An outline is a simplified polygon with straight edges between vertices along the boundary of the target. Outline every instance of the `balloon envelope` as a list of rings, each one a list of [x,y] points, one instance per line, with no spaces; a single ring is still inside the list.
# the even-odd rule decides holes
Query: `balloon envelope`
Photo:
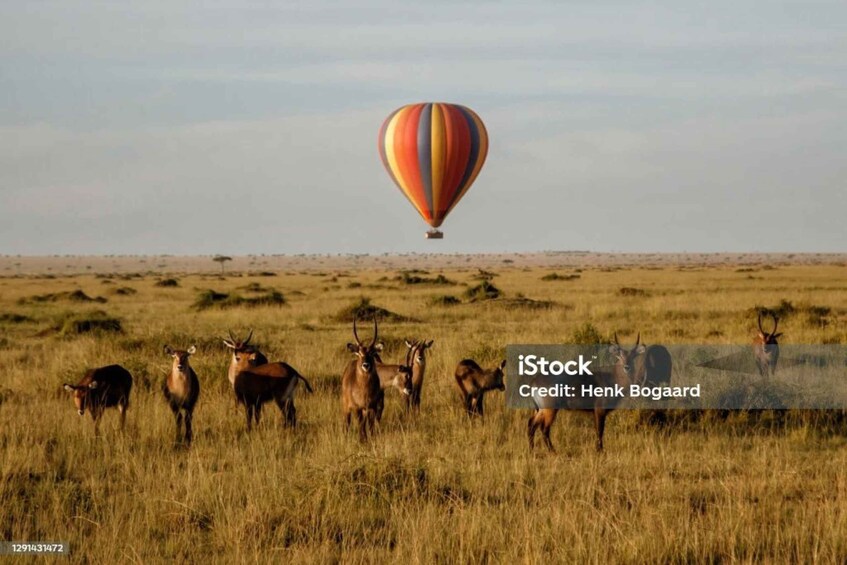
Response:
[[[419,103],[401,107],[388,116],[379,131],[378,148],[384,165],[392,179],[429,225],[436,229],[468,190],[481,170],[487,156],[488,138],[484,124],[476,113],[464,106],[444,103]]]

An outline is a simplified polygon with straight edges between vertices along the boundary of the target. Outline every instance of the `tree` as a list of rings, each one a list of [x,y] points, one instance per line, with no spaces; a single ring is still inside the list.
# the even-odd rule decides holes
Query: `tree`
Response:
[[[221,255],[217,255],[213,258],[213,261],[218,262],[219,262],[221,266],[221,271],[223,275],[224,272],[224,266],[225,262],[230,261],[232,261],[232,258],[227,256]]]

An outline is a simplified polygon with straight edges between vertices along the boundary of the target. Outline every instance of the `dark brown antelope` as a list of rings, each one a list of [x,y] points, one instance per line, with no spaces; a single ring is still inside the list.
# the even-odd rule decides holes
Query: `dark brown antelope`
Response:
[[[411,342],[407,340],[405,342],[411,353],[411,360],[410,365],[412,369],[412,393],[406,398],[407,408],[419,412],[421,399],[421,394],[426,367],[426,351],[431,348],[433,344],[433,340],[428,341],[424,340]]]
[[[782,333],[777,333],[777,329],[779,320],[775,313],[771,312],[770,314],[774,322],[773,330],[769,333],[764,330],[762,324],[762,313],[760,312],[758,316],[758,333],[753,342],[753,349],[756,362],[759,372],[762,377],[766,377],[775,374],[779,357],[779,353],[778,338],[782,336]]]
[[[173,359],[171,370],[163,384],[162,390],[171,410],[174,414],[176,426],[175,442],[183,441],[190,446],[193,436],[192,422],[194,409],[200,394],[200,385],[196,373],[190,365],[189,357],[196,352],[196,347],[192,345],[188,350],[175,350],[167,344],[164,348],[164,353]]]
[[[384,396],[376,366],[378,354],[377,340],[378,336],[378,326],[375,313],[373,317],[374,335],[370,345],[363,345],[357,333],[358,312],[354,317],[353,328],[353,333],[356,343],[348,343],[346,348],[356,356],[346,366],[341,379],[342,411],[348,431],[354,414],[358,420],[360,441],[366,441],[368,434],[373,434],[377,416],[377,411],[384,400]]]
[[[120,428],[124,430],[127,408],[128,410],[133,379],[130,373],[124,368],[119,365],[110,365],[104,367],[88,370],[80,381],[75,385],[64,383],[64,389],[73,393],[73,399],[79,415],[84,416],[86,410],[90,412],[94,422],[95,434],[99,434],[99,422],[104,410],[111,407],[117,407],[120,414]]]
[[[241,371],[250,370],[255,367],[268,364],[268,358],[260,351],[258,347],[250,343],[253,335],[252,328],[245,340],[241,340],[234,335],[230,329],[229,334],[229,338],[224,340],[225,346],[232,350],[232,357],[228,371],[228,376],[231,383],[234,387],[235,378]],[[292,426],[296,424],[296,409],[293,398],[285,400],[283,409],[286,423]],[[238,403],[238,397],[235,402]]]
[[[465,410],[468,416],[484,416],[484,407],[483,402],[485,393],[490,390],[505,390],[504,377],[503,371],[506,365],[505,359],[498,366],[490,369],[482,369],[474,360],[464,359],[458,365],[455,372],[455,379],[461,393]]]
[[[253,366],[238,373],[233,386],[237,401],[244,406],[246,414],[248,431],[252,430],[252,422],[258,425],[260,420],[262,405],[272,400],[277,404],[283,416],[283,422],[286,427],[296,427],[296,409],[294,403],[294,393],[300,381],[304,382],[307,391],[312,394],[313,390],[307,379],[301,375],[292,367],[285,363],[277,362]],[[255,356],[258,352],[253,352],[248,355]]]
[[[381,422],[382,415],[384,408],[384,395],[386,390],[392,388],[397,389],[407,400],[413,391],[412,379],[413,371],[410,366],[411,350],[406,354],[405,364],[385,364],[378,360],[376,368],[380,381],[380,387],[383,393],[383,397],[380,402],[376,410],[376,418],[377,422]],[[375,358],[379,359],[379,355]]]
[[[614,410],[622,399],[615,397],[598,397],[592,400],[583,398],[571,399],[572,407],[558,408],[550,407],[556,403],[566,403],[568,399],[535,398],[538,407],[528,421],[528,435],[530,451],[534,448],[535,432],[541,429],[545,444],[549,451],[555,451],[550,438],[550,431],[560,409],[574,410],[594,415],[596,437],[596,448],[598,452],[602,451],[606,417]],[[640,343],[640,333],[633,349],[627,351],[621,347],[615,334],[614,343],[610,345],[609,350],[615,360],[615,364],[610,368],[595,368],[592,374],[571,377],[568,382],[577,386],[589,385],[593,387],[613,387],[617,385],[627,388],[632,384],[644,384],[646,373],[645,366],[642,361],[640,370],[637,365],[639,356],[643,356],[647,348]],[[554,382],[555,377],[539,377],[533,380],[533,385],[548,386]]]

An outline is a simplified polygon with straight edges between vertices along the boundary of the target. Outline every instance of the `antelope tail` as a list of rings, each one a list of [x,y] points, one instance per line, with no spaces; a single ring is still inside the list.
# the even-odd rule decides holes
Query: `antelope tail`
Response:
[[[306,389],[309,393],[313,393],[314,392],[312,387],[307,379],[301,375],[297,374],[297,378],[303,381],[306,387]]]

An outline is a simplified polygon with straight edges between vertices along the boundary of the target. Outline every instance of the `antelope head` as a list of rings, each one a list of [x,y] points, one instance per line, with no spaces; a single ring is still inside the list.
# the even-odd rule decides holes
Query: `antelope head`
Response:
[[[778,345],[778,338],[782,336],[782,333],[777,333],[779,319],[774,312],[769,313],[774,322],[774,326],[772,332],[768,333],[763,329],[762,320],[762,313],[760,312],[758,316],[758,330],[757,340],[761,343],[766,345],[766,350],[768,350],[768,345],[774,346]]]
[[[640,342],[640,333],[638,333],[635,346],[631,350],[627,350],[622,347],[615,332],[614,337],[614,341],[609,347],[609,351],[613,356],[616,362],[615,366],[620,369],[631,382],[635,376],[635,362],[638,357],[646,352],[646,346]],[[646,377],[646,371],[642,377]]]
[[[93,381],[87,385],[73,385],[66,382],[63,386],[66,391],[72,392],[72,397],[79,416],[83,416],[88,405],[88,395],[89,391],[94,390],[98,388],[98,381]]]
[[[163,349],[165,354],[173,358],[173,364],[172,371],[188,375],[190,366],[189,363],[189,357],[195,353],[196,353],[196,348],[193,344],[188,350],[174,350],[170,345],[165,345]]]
[[[373,318],[374,331],[373,338],[368,345],[363,344],[358,335],[357,328],[358,311],[354,317],[353,326],[353,335],[356,343],[347,343],[348,350],[356,356],[356,371],[361,376],[367,375],[376,377],[376,366],[382,346],[378,341],[378,325],[375,312]]]

